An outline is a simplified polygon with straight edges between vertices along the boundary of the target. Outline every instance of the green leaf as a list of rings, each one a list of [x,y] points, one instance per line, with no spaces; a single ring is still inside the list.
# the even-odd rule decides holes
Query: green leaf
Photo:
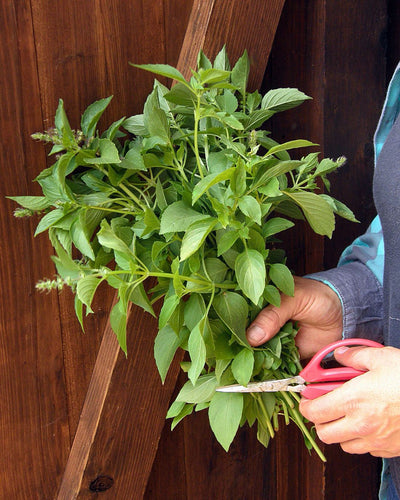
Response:
[[[262,228],[262,234],[265,239],[271,236],[286,230],[294,226],[294,223],[290,220],[279,217],[275,217],[277,218],[272,218],[266,221]]]
[[[184,404],[183,408],[178,415],[176,415],[171,424],[171,432],[176,427],[183,418],[191,414],[193,411],[194,404]]]
[[[277,307],[279,307],[281,303],[281,298],[279,290],[274,286],[272,285],[267,285],[264,290],[263,295],[267,302]]]
[[[243,214],[244,214],[259,225],[261,225],[261,208],[259,203],[253,196],[247,195],[239,199],[238,205]]]
[[[208,274],[215,283],[221,283],[224,281],[228,268],[223,261],[214,257],[205,259],[204,263]]]
[[[257,251],[253,249],[247,249],[237,256],[235,263],[235,270],[238,283],[244,294],[252,300],[254,304],[257,304],[262,294],[265,287],[266,272],[264,260],[261,254]]]
[[[265,95],[262,100],[261,107],[263,109],[267,109],[276,112],[278,112],[293,108],[301,104],[306,100],[311,98],[302,92],[297,89],[293,88],[280,88],[278,89],[273,89],[269,91]]]
[[[112,329],[116,335],[120,346],[123,352],[127,355],[126,325],[127,321],[127,314],[124,308],[121,300],[119,300],[114,306],[111,311],[110,316],[110,322]]]
[[[233,113],[237,110],[238,106],[238,101],[235,95],[229,89],[225,89],[223,94],[221,95],[217,95],[215,99],[217,103],[221,110],[229,114]],[[242,124],[239,125],[243,128]]]
[[[51,205],[50,201],[44,196],[8,196],[7,198],[14,201],[24,208],[35,211],[39,211],[43,210],[47,208]]]
[[[113,164],[121,162],[118,151],[114,143],[111,140],[103,138],[105,139],[99,139],[99,151],[100,155],[93,158],[85,158],[83,162],[90,164]]]
[[[158,90],[154,89],[147,99],[144,106],[144,124],[150,135],[161,138],[164,143],[168,145],[170,138],[170,130],[167,117],[165,112],[160,106]]]
[[[223,254],[231,248],[239,236],[239,230],[232,230],[228,229],[222,230],[217,232],[217,255],[219,256]]]
[[[146,165],[145,165],[143,157],[141,153],[141,146],[142,144],[140,140],[136,140],[130,143],[130,148],[126,153],[124,158],[121,162],[119,166],[123,168],[134,170],[146,171],[147,169]]]
[[[84,332],[83,313],[83,304],[79,299],[77,295],[75,293],[74,302],[74,308],[76,316],[79,322],[83,332]]]
[[[175,68],[169,65],[165,64],[141,64],[141,65],[130,63],[132,66],[163,76],[167,77],[187,85],[186,81],[182,74]]]
[[[37,226],[34,235],[35,236],[45,231],[65,216],[64,210],[60,209],[55,209],[53,210],[42,217]]]
[[[145,311],[152,315],[154,318],[156,315],[146,292],[144,286],[142,282],[136,283],[128,286],[126,299],[136,305],[140,307]]]
[[[206,346],[203,337],[206,319],[204,316],[191,332],[189,337],[188,344],[188,349],[191,361],[191,364],[188,372],[188,376],[191,382],[195,384],[203,369],[206,361]]]
[[[155,339],[154,348],[154,353],[156,364],[163,384],[164,383],[168,370],[178,348],[184,340],[182,333],[179,337],[169,325],[167,325],[160,329]]]
[[[265,121],[266,121],[274,115],[274,111],[270,110],[266,110],[260,109],[262,110],[257,110],[251,113],[251,114],[244,123],[246,132],[247,131],[256,129],[262,126]]]
[[[117,235],[111,228],[107,221],[105,219],[101,221],[101,228],[97,235],[99,241],[102,246],[130,255],[131,251],[124,241],[120,238]]]
[[[359,222],[350,208],[348,208],[345,204],[330,196],[325,194],[318,195],[323,198],[331,207],[335,214],[352,222]]]
[[[62,99],[59,99],[59,104],[56,112],[55,119],[55,125],[58,131],[61,136],[63,145],[66,148],[68,148],[76,146],[76,141],[64,109],[64,104]]]
[[[81,127],[82,131],[87,138],[94,136],[97,124],[100,118],[109,104],[112,98],[112,96],[96,101],[88,106],[84,112],[81,119]]]
[[[170,296],[164,300],[163,305],[160,311],[159,318],[159,328],[161,329],[165,327],[171,316],[178,305],[180,301],[180,296],[179,298],[176,294]]]
[[[242,345],[249,347],[246,336],[246,329],[248,318],[248,306],[244,297],[234,292],[227,291],[215,296],[212,305],[213,307],[219,317],[235,336],[238,342]]]
[[[306,140],[295,140],[280,144],[279,144],[270,148],[265,155],[266,156],[272,155],[282,151],[285,151],[298,148],[315,146],[319,145]]]
[[[253,185],[253,189],[264,185],[274,178],[284,174],[301,166],[303,162],[298,160],[291,160],[287,161],[281,161],[272,166],[267,161],[261,165],[258,171]],[[265,169],[262,167],[266,167]]]
[[[103,280],[92,275],[87,275],[80,279],[77,284],[77,288],[76,292],[79,299],[87,308],[88,312],[93,312],[91,309],[91,304],[95,293],[98,287]]]
[[[113,141],[119,132],[119,130],[124,122],[126,118],[122,116],[122,118],[112,123],[108,128],[102,135],[102,137],[104,137],[108,139]]]
[[[203,50],[200,50],[197,57],[197,68],[200,69],[208,69],[212,67],[212,64],[208,57],[204,54]]]
[[[187,112],[194,107],[194,104],[196,96],[191,89],[181,83],[177,83],[177,84],[173,86],[171,90],[164,95],[164,98],[170,102],[177,105],[183,106],[186,108],[190,108],[185,110]]]
[[[195,385],[191,381],[187,381],[180,391],[176,399],[177,402],[198,403],[206,402],[210,400],[214,393],[218,385],[218,382],[214,374],[207,374],[199,377]]]
[[[294,281],[293,276],[288,268],[283,264],[279,263],[275,263],[270,265],[269,274],[270,278],[273,282],[281,291],[287,295],[292,296],[294,295]]]
[[[200,78],[201,85],[208,85],[216,83],[221,82],[228,79],[230,75],[230,72],[226,70],[213,68],[206,69],[199,69],[198,73]]]
[[[83,255],[87,257],[93,261],[95,260],[95,256],[87,231],[85,216],[85,212],[81,210],[77,219],[73,222],[71,226],[70,233],[72,241],[75,246]]]
[[[205,315],[206,310],[204,300],[200,295],[196,294],[192,294],[187,302],[185,302],[184,319],[185,323],[189,330],[193,330]]]
[[[249,382],[253,372],[254,364],[254,355],[252,350],[244,348],[236,355],[233,361],[231,366],[233,375],[239,384],[246,386]]]
[[[324,198],[314,193],[302,191],[304,192],[285,192],[285,194],[297,203],[303,211],[304,215],[312,228],[317,234],[325,235],[331,238],[335,225],[335,220],[332,208]]]
[[[207,218],[197,221],[191,224],[188,228],[182,240],[180,255],[180,260],[183,261],[185,260],[199,249],[205,240],[207,236],[217,224],[218,220],[212,217],[207,217]]]
[[[242,417],[243,407],[243,394],[237,393],[217,393],[212,398],[209,409],[209,419],[211,428],[216,438],[225,450],[228,451],[238,429]]]
[[[213,67],[217,69],[220,69],[229,71],[230,69],[230,65],[225,46],[223,46],[223,47],[217,55],[214,60]]]
[[[175,400],[171,405],[167,413],[166,418],[173,418],[180,414],[180,413],[183,409],[185,406],[185,402],[177,401]]]
[[[186,231],[190,225],[196,221],[208,217],[207,215],[199,213],[186,204],[184,201],[177,201],[168,206],[163,213],[161,217],[160,234],[176,232]]]
[[[241,94],[244,95],[246,91],[247,84],[250,70],[250,61],[246,50],[241,57],[237,61],[231,72],[231,81],[234,86],[238,88]]]
[[[210,174],[205,177],[197,183],[193,190],[192,197],[192,204],[194,205],[199,198],[208,190],[213,186],[218,183],[227,180],[231,178],[235,170],[235,167],[232,167],[219,173]]]
[[[135,135],[140,136],[144,136],[148,135],[148,131],[144,123],[144,116],[143,114],[139,114],[128,118],[124,120],[123,125],[124,128],[129,132]]]

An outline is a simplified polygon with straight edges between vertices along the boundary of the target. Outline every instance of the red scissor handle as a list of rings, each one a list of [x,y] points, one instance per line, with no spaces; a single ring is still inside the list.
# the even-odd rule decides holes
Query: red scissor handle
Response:
[[[345,339],[330,344],[316,353],[304,369],[299,374],[307,383],[316,382],[336,382],[349,380],[365,372],[349,367],[343,367],[324,369],[321,365],[322,360],[329,354],[339,347],[344,346],[363,346],[379,348],[383,347],[383,345],[372,340],[360,338],[354,338],[350,339]],[[301,393],[306,397],[306,389]],[[326,392],[333,390],[332,387],[330,390],[326,390]]]
[[[313,383],[306,386],[301,392],[301,396],[302,396],[308,399],[314,399],[318,397],[328,393],[334,390],[343,385],[343,381],[339,382],[314,383]]]

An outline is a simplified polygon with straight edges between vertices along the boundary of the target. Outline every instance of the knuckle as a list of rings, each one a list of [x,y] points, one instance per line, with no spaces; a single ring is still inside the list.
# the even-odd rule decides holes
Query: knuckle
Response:
[[[279,329],[281,325],[281,318],[277,309],[278,308],[272,307],[267,307],[260,312],[257,319],[258,324],[264,323],[268,324],[268,326],[273,328],[275,329]]]

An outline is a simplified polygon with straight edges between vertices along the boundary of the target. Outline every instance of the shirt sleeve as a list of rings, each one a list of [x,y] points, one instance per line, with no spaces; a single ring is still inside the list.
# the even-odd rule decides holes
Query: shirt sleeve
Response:
[[[382,231],[380,220],[376,217],[364,235],[356,239],[343,253],[336,268],[321,272],[308,275],[305,277],[320,281],[331,287],[338,295],[342,303],[343,317],[343,338],[349,338],[360,337],[372,339],[379,342],[383,342],[383,275],[384,249]]]

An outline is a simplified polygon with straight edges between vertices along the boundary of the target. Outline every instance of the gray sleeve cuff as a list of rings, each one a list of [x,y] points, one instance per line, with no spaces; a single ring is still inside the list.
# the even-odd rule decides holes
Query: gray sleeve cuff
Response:
[[[325,271],[311,274],[304,277],[323,282],[332,288],[338,295],[342,303],[343,315],[343,338],[368,338],[379,342],[383,342],[383,291],[382,286],[373,273],[363,264],[359,262],[351,262],[339,267]]]

